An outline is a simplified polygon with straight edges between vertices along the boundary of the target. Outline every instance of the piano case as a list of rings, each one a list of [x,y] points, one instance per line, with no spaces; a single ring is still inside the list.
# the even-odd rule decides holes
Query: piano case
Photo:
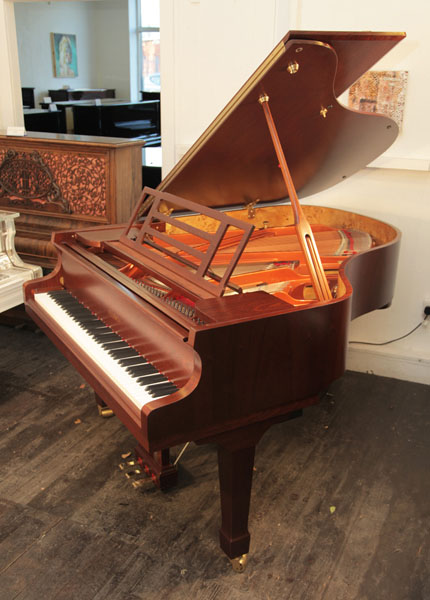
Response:
[[[303,32],[288,33],[157,189],[145,188],[128,225],[107,226],[54,234],[52,239],[58,253],[57,268],[48,276],[25,285],[26,307],[31,316],[93,387],[99,404],[112,410],[137,439],[137,457],[160,487],[174,485],[177,470],[169,458],[169,446],[187,442],[218,444],[222,520],[219,544],[238,570],[243,568],[250,541],[248,517],[255,447],[265,431],[274,423],[300,415],[303,408],[317,402],[321,392],[344,371],[349,318],[389,305],[393,292],[400,236],[395,228],[371,218],[319,206],[305,206],[302,210],[317,245],[330,299],[319,298],[302,247],[298,242],[294,198],[289,202],[282,156],[301,199],[343,181],[382,153],[396,139],[397,125],[385,116],[353,112],[340,105],[336,98],[402,38],[404,34]],[[281,148],[276,150],[261,103],[268,101]]]

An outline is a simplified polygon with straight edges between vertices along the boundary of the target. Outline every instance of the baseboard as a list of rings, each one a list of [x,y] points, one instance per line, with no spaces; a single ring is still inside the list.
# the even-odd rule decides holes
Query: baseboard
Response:
[[[359,348],[350,346],[347,355],[347,369],[360,372],[366,372],[378,375],[430,385],[430,358],[423,358],[389,353],[371,348]]]

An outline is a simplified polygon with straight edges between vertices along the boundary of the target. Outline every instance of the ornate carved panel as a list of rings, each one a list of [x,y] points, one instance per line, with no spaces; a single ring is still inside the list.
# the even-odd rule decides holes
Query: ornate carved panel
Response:
[[[98,156],[76,153],[63,153],[40,150],[28,152],[10,149],[0,151],[0,201],[11,206],[17,206],[50,212],[102,217],[106,216],[107,178],[106,156]]]

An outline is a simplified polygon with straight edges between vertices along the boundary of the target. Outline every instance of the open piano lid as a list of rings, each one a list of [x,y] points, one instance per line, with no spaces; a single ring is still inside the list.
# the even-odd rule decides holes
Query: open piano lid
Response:
[[[212,207],[242,205],[259,200],[259,202],[286,199],[287,194],[259,99],[261,94],[268,94],[271,109],[288,165],[299,197],[311,195],[334,185],[364,167],[387,149],[394,142],[399,128],[391,119],[378,115],[360,113],[344,108],[335,99],[394,46],[405,37],[404,33],[301,32],[293,31],[287,34],[176,166],[161,183],[158,189],[178,195],[198,203]]]

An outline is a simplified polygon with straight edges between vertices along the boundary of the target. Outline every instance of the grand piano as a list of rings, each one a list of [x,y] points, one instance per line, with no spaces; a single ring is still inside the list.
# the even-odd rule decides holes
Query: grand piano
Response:
[[[270,425],[301,415],[303,409],[318,402],[321,393],[344,372],[349,319],[390,304],[393,293],[400,236],[396,228],[371,218],[318,205],[302,206],[299,199],[341,182],[382,153],[396,139],[397,125],[385,116],[354,112],[338,104],[337,97],[405,36],[397,33],[289,32],[258,69],[156,190],[145,188],[129,223],[52,234],[58,257],[56,268],[47,277],[25,284],[26,310],[94,389],[99,408],[112,410],[137,440],[136,457],[159,486],[165,489],[176,482],[176,469],[170,460],[169,447],[189,442],[217,444],[221,506],[220,545],[238,571],[243,569],[250,542],[248,519],[255,447]]]

